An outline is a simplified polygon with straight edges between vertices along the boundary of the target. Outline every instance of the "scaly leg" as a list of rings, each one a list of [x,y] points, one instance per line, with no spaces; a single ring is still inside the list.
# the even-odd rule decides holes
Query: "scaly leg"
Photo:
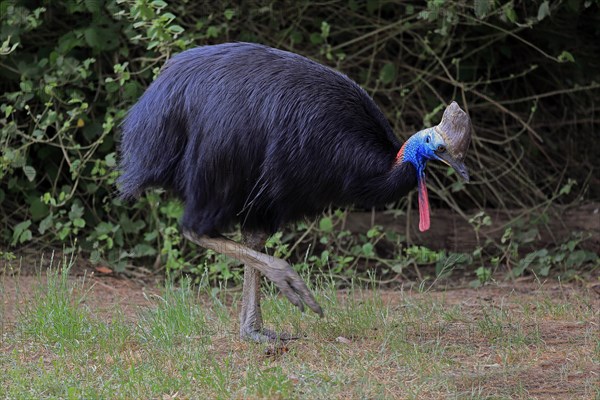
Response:
[[[293,338],[285,335],[278,335],[273,332],[263,329],[260,308],[260,277],[261,272],[276,285],[289,300],[303,311],[305,304],[316,313],[323,317],[323,312],[304,282],[288,263],[278,258],[266,255],[256,250],[261,247],[264,242],[260,236],[249,236],[248,240],[250,247],[237,243],[222,237],[215,238],[206,236],[201,236],[189,231],[184,231],[184,236],[189,240],[201,246],[237,259],[245,265],[242,301],[242,310],[240,316],[240,333],[242,338],[260,342],[276,340],[288,340]]]
[[[260,285],[261,285],[261,272],[249,265],[244,265],[244,276],[242,300],[240,318],[240,335],[241,339],[257,342],[284,341],[298,339],[298,337],[284,333],[278,334],[273,331],[263,328],[263,323],[260,303],[261,295]],[[245,242],[247,246],[253,250],[258,251],[263,248],[266,235],[256,234],[250,234],[245,237]]]

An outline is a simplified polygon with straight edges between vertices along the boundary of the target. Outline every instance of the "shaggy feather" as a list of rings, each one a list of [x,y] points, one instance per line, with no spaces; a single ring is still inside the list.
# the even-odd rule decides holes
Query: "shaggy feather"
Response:
[[[186,202],[182,226],[199,234],[214,235],[240,222],[244,230],[274,232],[284,223],[320,213],[330,205],[339,206],[357,205],[368,207],[389,203],[404,195],[417,185],[417,174],[412,162],[394,163],[401,145],[383,114],[364,90],[343,74],[301,56],[256,44],[230,43],[220,45],[200,47],[185,51],[172,58],[128,114],[122,126],[122,135],[119,185],[123,198],[137,197],[147,187],[163,187],[173,192]]]

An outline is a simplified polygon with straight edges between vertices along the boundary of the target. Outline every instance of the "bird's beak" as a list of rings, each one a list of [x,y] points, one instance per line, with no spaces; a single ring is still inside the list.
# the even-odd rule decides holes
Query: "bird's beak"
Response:
[[[436,154],[442,162],[443,162],[454,169],[466,182],[469,182],[469,173],[467,168],[464,162],[456,159],[451,156],[450,153],[446,152],[440,154],[436,152]]]

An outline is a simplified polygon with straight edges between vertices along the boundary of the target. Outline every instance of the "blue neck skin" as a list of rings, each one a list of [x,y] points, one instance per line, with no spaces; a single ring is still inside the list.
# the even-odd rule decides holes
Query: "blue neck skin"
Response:
[[[416,133],[404,144],[402,159],[403,162],[411,162],[415,167],[417,171],[418,200],[419,208],[419,230],[423,232],[429,229],[430,225],[429,204],[425,179],[425,168],[428,160],[441,158],[435,152],[435,150],[444,148],[444,142],[440,135],[436,133],[433,128],[429,128]]]
[[[438,158],[435,154],[434,149],[436,149],[439,141],[432,127],[418,132],[411,136],[407,141],[404,146],[403,162],[411,162],[417,170],[419,180],[424,179],[425,169],[428,160]]]

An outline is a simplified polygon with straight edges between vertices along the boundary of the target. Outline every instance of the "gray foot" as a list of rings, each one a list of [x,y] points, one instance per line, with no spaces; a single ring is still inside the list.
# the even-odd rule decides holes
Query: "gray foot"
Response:
[[[284,342],[301,339],[299,336],[293,335],[286,333],[277,333],[271,330],[267,329],[255,330],[249,328],[241,330],[240,335],[242,340],[258,343],[263,343]]]
[[[242,297],[240,317],[240,338],[246,341],[258,343],[274,343],[278,348],[278,344],[293,340],[298,339],[301,337],[283,333],[277,333],[263,327],[263,322],[260,301],[261,295],[260,291],[261,277],[260,271],[249,265],[245,265],[244,270],[244,277]],[[264,238],[250,235],[245,239],[250,248],[257,251],[264,245]]]

